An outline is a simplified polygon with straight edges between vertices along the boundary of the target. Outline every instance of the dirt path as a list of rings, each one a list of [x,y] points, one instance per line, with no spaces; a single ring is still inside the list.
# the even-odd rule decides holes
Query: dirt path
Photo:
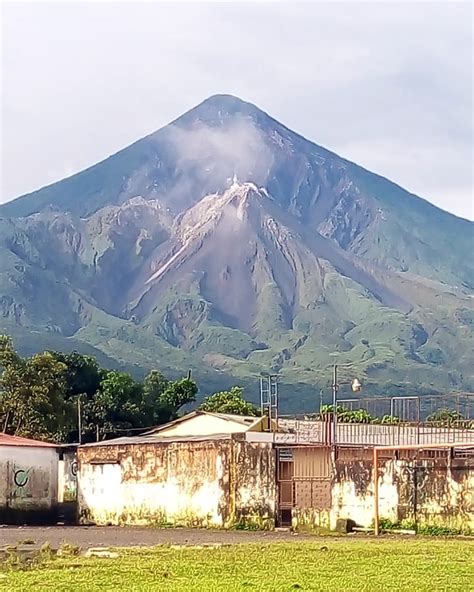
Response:
[[[0,547],[5,545],[23,543],[40,545],[47,541],[55,548],[63,542],[70,542],[82,547],[103,546],[149,546],[163,544],[188,544],[192,545],[209,544],[230,544],[285,541],[290,541],[313,538],[309,535],[295,534],[277,531],[267,532],[231,531],[188,529],[181,528],[173,529],[166,529],[139,527],[84,527],[76,526],[26,527],[16,527],[2,526],[0,530]]]

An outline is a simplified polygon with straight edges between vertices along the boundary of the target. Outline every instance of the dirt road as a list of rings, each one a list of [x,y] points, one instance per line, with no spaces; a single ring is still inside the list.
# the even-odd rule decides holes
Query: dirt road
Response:
[[[141,527],[83,527],[79,526],[21,527],[1,526],[0,531],[0,546],[15,544],[31,544],[40,545],[48,541],[53,547],[57,547],[63,542],[69,542],[84,547],[107,546],[129,547],[134,546],[149,546],[163,544],[188,544],[192,545],[211,544],[231,544],[268,542],[298,540],[312,538],[308,535],[294,534],[287,532],[274,531],[270,532],[228,531],[175,528],[164,529]]]

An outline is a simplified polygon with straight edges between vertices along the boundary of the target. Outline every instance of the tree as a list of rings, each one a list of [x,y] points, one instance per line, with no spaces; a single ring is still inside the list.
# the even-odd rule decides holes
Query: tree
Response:
[[[52,351],[51,354],[54,358],[65,365],[65,378],[64,401],[70,410],[70,414],[74,417],[68,433],[63,434],[62,439],[71,442],[75,442],[79,441],[78,427],[78,407],[80,398],[83,411],[83,429],[81,435],[81,439],[90,440],[95,439],[97,429],[93,424],[89,417],[90,408],[89,404],[100,389],[100,385],[107,373],[107,370],[101,368],[93,356],[84,355],[74,351],[70,353],[65,353]],[[85,418],[84,411],[86,412]]]
[[[229,391],[222,391],[214,394],[206,398],[199,407],[199,410],[211,412],[250,416],[259,416],[260,414],[257,408],[252,404],[243,398],[243,388],[235,386]]]
[[[105,369],[101,368],[93,356],[84,355],[74,351],[70,353],[54,352],[50,352],[54,358],[66,366],[65,379],[67,385],[65,396],[67,398],[77,398],[78,395],[83,395],[88,399],[92,398],[99,389],[101,382],[107,373]]]
[[[0,381],[0,414],[3,418],[3,432],[40,439],[62,439],[70,428],[72,420],[71,408],[64,402],[65,378],[65,365],[57,360],[54,356],[47,352],[24,359],[14,350],[11,339],[6,336],[0,336],[0,366],[2,370]]]
[[[160,401],[167,406],[170,411],[171,415],[176,415],[178,410],[185,405],[194,402],[198,391],[197,384],[192,380],[188,378],[184,378],[180,380],[169,382],[166,388],[160,398]]]
[[[152,370],[145,378],[143,382],[143,405],[147,426],[153,426],[158,425],[170,421],[176,412],[176,409],[170,409],[170,407],[163,399],[163,395],[170,385],[170,381],[164,377],[162,373],[156,370]]]
[[[46,352],[23,359],[14,349],[11,338],[0,335],[0,430],[14,434],[43,439],[55,439],[61,441],[78,441],[78,402],[80,398],[82,423],[81,438],[84,442],[95,440],[98,434],[101,438],[125,435],[135,430],[161,424],[175,418],[180,407],[194,401],[198,390],[196,383],[189,378],[173,381],[168,380],[160,371],[153,370],[140,382],[127,373],[101,368],[94,357],[77,353]]]
[[[135,380],[127,373],[115,371],[108,371],[100,383],[99,389],[92,398],[84,402],[83,408],[84,430],[87,440],[96,434],[97,428],[102,438],[113,435],[120,435],[124,431],[137,427],[144,427],[143,396],[143,385]]]

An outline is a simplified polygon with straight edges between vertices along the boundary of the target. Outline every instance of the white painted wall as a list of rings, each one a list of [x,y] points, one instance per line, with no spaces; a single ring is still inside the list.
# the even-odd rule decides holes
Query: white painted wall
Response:
[[[225,495],[219,484],[223,471],[222,457],[218,454],[215,460],[215,469],[208,475],[195,475],[191,467],[188,473],[177,473],[169,467],[166,480],[160,481],[132,480],[123,481],[122,476],[124,468],[120,463],[80,463],[78,478],[78,497],[80,513],[97,524],[154,524],[172,523],[201,526],[212,526],[219,527],[223,525],[223,518],[218,510]]]
[[[230,420],[226,420],[215,416],[203,414],[204,415],[197,415],[181,422],[163,429],[158,432],[160,437],[189,436],[199,436],[238,433],[244,432],[248,430],[249,426],[236,422]]]
[[[424,494],[419,496],[417,511],[417,517],[419,524],[439,525],[462,529],[474,529],[474,471],[468,469],[462,479],[457,478],[453,475],[453,471],[448,466],[444,476],[438,476],[439,485],[431,488],[431,495]],[[350,480],[343,480],[333,484],[332,493],[332,506],[330,514],[330,526],[335,529],[337,518],[349,518],[356,521],[359,525],[367,527],[373,525],[374,511],[373,483],[371,483],[364,494],[357,492],[355,483]],[[400,484],[408,478],[405,472],[406,461],[387,460],[380,466],[378,478],[379,504],[379,516],[395,522],[398,520],[398,507],[403,501],[400,497]],[[454,509],[451,514],[446,510],[450,508]]]
[[[335,529],[338,518],[349,518],[356,521],[361,526],[368,527],[373,523],[374,513],[373,483],[372,482],[363,496],[358,492],[354,481],[344,480],[333,484],[332,491],[332,506],[330,514],[330,527]],[[379,515],[396,522],[399,499],[398,489],[394,477],[395,466],[393,461],[387,461],[379,472],[378,484],[379,498]]]
[[[0,445],[0,507],[8,507],[19,510],[47,509],[56,505],[58,498],[58,453],[56,448],[44,447],[8,446]]]

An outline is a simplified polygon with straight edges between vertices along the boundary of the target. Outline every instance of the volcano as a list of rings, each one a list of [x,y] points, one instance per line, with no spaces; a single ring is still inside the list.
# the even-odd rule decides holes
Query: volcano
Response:
[[[327,386],[333,362],[364,380],[368,393],[474,389],[474,379],[469,352],[474,350],[473,270],[473,223],[444,212],[417,196],[298,135],[250,103],[228,95],[213,96],[163,128],[88,169],[59,182],[0,206],[0,331],[11,334],[24,352],[48,347],[93,352],[108,363],[141,371],[154,366],[174,375],[193,367],[204,393],[238,383],[247,387],[249,397],[257,399],[257,380],[262,372],[281,373],[283,406],[297,411],[314,407],[314,393]]]

